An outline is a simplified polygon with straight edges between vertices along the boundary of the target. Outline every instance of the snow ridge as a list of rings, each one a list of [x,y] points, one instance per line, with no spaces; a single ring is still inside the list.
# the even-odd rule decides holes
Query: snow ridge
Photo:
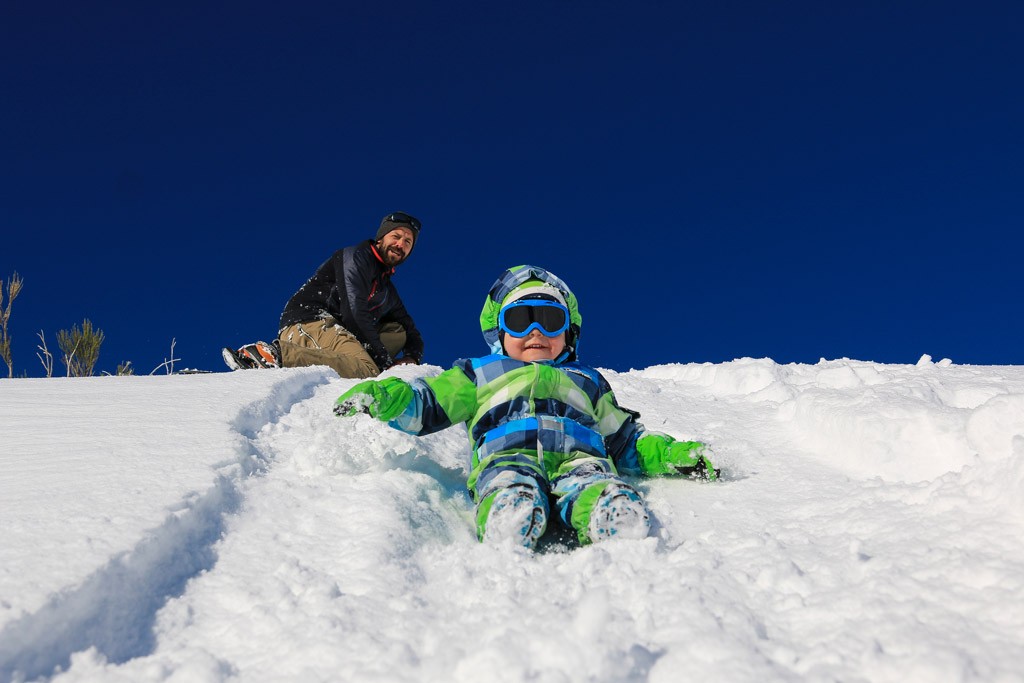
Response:
[[[231,425],[241,438],[233,456],[215,465],[215,483],[206,493],[186,496],[159,527],[149,531],[131,551],[117,555],[77,587],[61,591],[36,612],[9,623],[0,632],[0,681],[31,680],[66,668],[73,653],[94,648],[112,663],[121,663],[151,653],[156,645],[153,629],[157,613],[170,599],[181,595],[190,579],[213,568],[218,559],[213,545],[224,536],[227,517],[239,511],[244,495],[243,483],[247,477],[265,472],[269,457],[259,449],[257,434],[265,427],[274,424],[296,404],[308,399],[319,385],[329,381],[329,375],[293,375],[274,385],[265,395],[241,409]]]
[[[156,613],[167,600],[182,593],[188,580],[213,566],[216,560],[212,547],[224,530],[224,516],[237,511],[241,498],[236,481],[220,475],[215,486],[179,514],[169,516],[164,524],[153,530],[132,552],[114,558],[79,587],[59,594],[37,612],[10,623],[0,635],[0,680],[10,680],[16,672],[31,679],[67,665],[72,653],[94,647],[113,662],[122,662],[147,653],[153,649],[152,627]]]

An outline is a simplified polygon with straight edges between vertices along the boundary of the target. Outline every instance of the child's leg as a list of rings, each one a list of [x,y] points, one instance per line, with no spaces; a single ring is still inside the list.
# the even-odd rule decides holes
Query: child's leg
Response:
[[[552,489],[561,522],[566,526],[575,530],[582,545],[611,538],[645,538],[650,532],[650,517],[646,506],[639,493],[615,474],[606,460],[595,458],[587,458],[565,463],[558,477],[553,480]]]
[[[514,454],[484,469],[474,483],[474,497],[477,502],[476,517],[478,537],[481,541],[495,543],[511,539],[514,543],[533,548],[545,530],[549,510],[547,485],[543,478],[529,468],[517,466],[508,461],[517,457],[527,457]]]

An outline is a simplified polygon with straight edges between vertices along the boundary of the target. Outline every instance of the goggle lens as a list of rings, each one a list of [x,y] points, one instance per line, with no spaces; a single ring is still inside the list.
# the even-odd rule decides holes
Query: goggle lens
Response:
[[[569,326],[569,313],[567,308],[556,302],[543,300],[521,300],[504,307],[499,313],[499,327],[506,333],[516,338],[527,337],[535,328],[546,336],[554,337],[566,331]]]

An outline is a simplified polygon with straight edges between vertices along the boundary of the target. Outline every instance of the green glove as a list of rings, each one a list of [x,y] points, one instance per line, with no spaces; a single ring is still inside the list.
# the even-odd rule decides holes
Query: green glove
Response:
[[[705,479],[713,481],[719,478],[720,470],[713,467],[706,454],[706,445],[700,442],[690,441],[678,441],[667,435],[652,433],[642,436],[637,442],[637,449],[641,468],[648,476],[681,475]]]
[[[337,399],[333,412],[340,417],[348,417],[361,413],[366,413],[377,419],[387,422],[401,414],[413,399],[413,391],[410,385],[398,378],[388,378],[379,381],[371,380],[357,384]]]

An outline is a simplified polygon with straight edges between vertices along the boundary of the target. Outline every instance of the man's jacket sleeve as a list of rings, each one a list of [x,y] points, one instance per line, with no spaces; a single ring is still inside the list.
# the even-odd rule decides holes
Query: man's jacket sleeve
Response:
[[[336,272],[336,282],[344,283],[344,291],[348,308],[357,329],[350,330],[364,345],[371,357],[382,371],[395,363],[381,340],[368,304],[373,283],[374,264],[366,261],[370,253],[365,249],[346,249],[336,267],[342,272]]]

